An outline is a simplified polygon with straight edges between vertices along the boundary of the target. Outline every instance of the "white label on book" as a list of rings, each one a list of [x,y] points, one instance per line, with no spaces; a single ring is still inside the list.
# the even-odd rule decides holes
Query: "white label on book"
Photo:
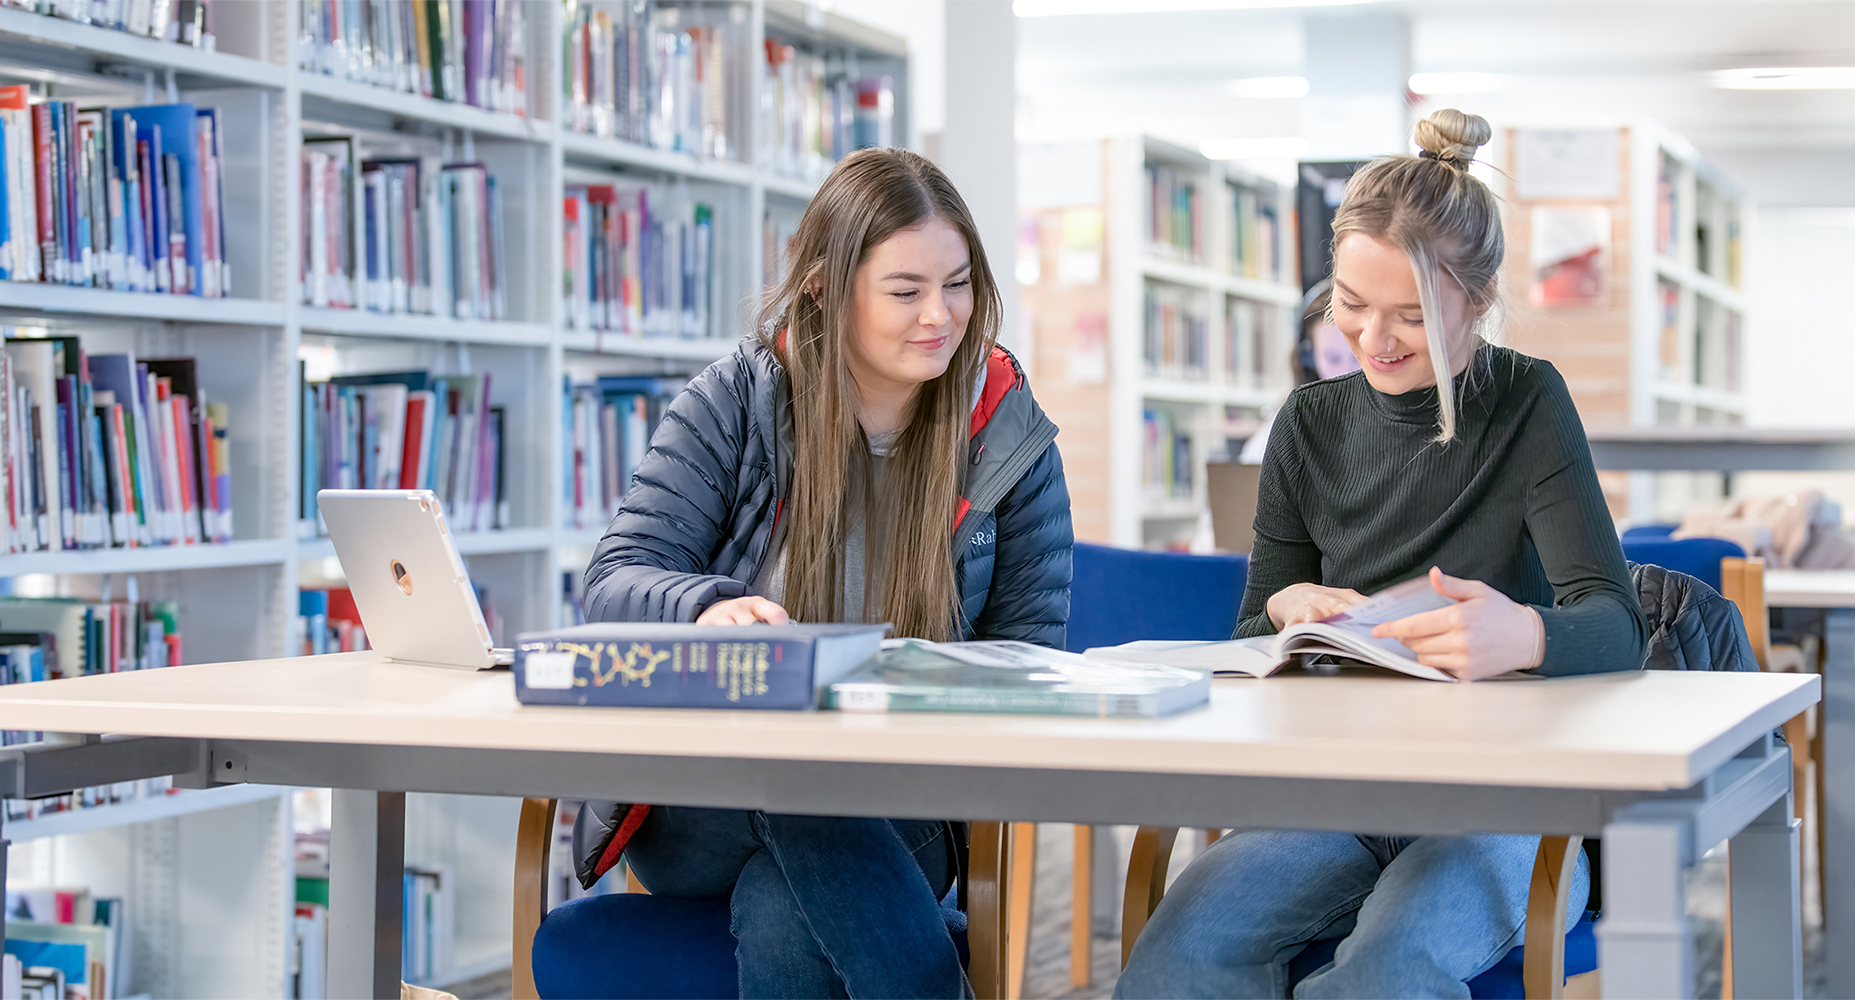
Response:
[[[871,685],[843,684],[834,687],[838,709],[845,711],[881,712],[888,710],[889,698],[888,691],[879,686]]]
[[[573,687],[573,677],[576,654],[571,652],[530,652],[524,658],[526,687],[537,689],[569,689]]]

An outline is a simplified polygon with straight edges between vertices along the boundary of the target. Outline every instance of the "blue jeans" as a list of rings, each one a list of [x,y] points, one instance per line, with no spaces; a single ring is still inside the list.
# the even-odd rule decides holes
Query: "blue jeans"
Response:
[[[730,896],[741,998],[804,997],[969,998],[973,995],[938,904],[955,877],[944,825],[939,822],[776,815],[761,812],[656,806],[626,847],[625,856],[641,883],[651,892],[684,897]]]
[[[1201,997],[1274,998],[1294,998],[1469,998],[1468,983],[1523,941],[1525,913],[1538,836],[1496,835],[1406,838],[1298,831],[1246,831],[1221,838],[1179,876],[1140,935],[1114,993],[1117,998]],[[1313,941],[1341,938],[1333,961],[1291,985],[1288,963]],[[1581,854],[1574,878],[1566,929],[1577,922],[1588,894],[1589,873]]]

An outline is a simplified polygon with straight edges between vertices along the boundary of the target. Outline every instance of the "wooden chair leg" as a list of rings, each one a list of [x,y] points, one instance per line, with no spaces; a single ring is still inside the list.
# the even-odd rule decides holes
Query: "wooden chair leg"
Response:
[[[556,799],[525,798],[519,814],[514,872],[514,908],[512,936],[512,997],[516,1000],[537,1000],[538,994],[533,978],[532,951],[534,937],[546,913],[551,850],[554,837],[558,803]]]
[[[626,887],[626,892],[633,894],[649,894],[649,890],[640,882],[627,863],[625,867]]]
[[[1807,709],[1784,724],[1783,733],[1791,753],[1793,772],[1793,813],[1801,828],[1807,820],[1806,798],[1811,788],[1810,773],[1812,762],[1810,750],[1812,746],[1809,730],[1809,717]],[[1798,896],[1801,903],[1808,877],[1808,866],[1802,863],[1800,856]]]
[[[1036,823],[1012,823],[1010,850],[1011,867],[1007,893],[1008,909],[1008,924],[1006,941],[1008,953],[1006,1000],[1021,1000],[1027,960],[1036,858]]]
[[[1178,827],[1143,827],[1137,831],[1132,850],[1123,905],[1121,964],[1124,968],[1141,931],[1165,893],[1167,869],[1178,832]]]
[[[1825,836],[1826,799],[1825,794],[1824,739],[1825,721],[1820,704],[1812,709],[1816,724],[1811,739],[1810,749],[1813,773],[1811,786],[1814,821],[1816,876],[1818,887],[1819,906],[1823,927],[1827,927],[1827,900],[1825,866],[1824,861],[1829,848]]]
[[[1007,923],[1005,905],[1009,876],[1006,864],[1010,837],[1009,824],[994,822],[973,822],[970,826],[968,877],[968,903],[970,960],[968,975],[977,1000],[1003,1000],[1005,989]]]
[[[1092,935],[1092,876],[1093,872],[1094,828],[1088,825],[1077,825],[1073,827],[1074,841],[1074,852],[1072,864],[1072,908],[1070,982],[1073,987],[1087,987],[1091,981]]]
[[[1211,828],[1205,830],[1205,845],[1207,848],[1218,841],[1222,837],[1223,833],[1222,829]]]
[[[1530,1000],[1562,1000],[1565,985],[1564,966],[1565,930],[1569,902],[1566,892],[1574,873],[1583,838],[1579,836],[1549,836],[1541,838],[1532,875],[1524,934],[1525,952],[1522,975],[1525,996]]]
[[[1730,867],[1730,843],[1720,845],[1724,862],[1723,866],[1724,906],[1721,1000],[1734,1000],[1733,930],[1731,882]]]

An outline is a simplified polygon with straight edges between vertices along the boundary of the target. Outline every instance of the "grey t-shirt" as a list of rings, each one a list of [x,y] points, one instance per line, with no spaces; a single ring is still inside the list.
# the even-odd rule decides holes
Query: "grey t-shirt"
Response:
[[[844,622],[864,622],[866,587],[867,566],[865,528],[865,510],[852,503],[847,518],[847,528],[844,540],[844,568],[840,600]],[[769,547],[774,556],[763,563],[751,586],[751,592],[783,606],[789,553],[785,550],[786,523],[782,520],[777,526]],[[888,459],[901,430],[868,437],[871,456],[869,468],[868,503],[872,508],[886,501],[888,492]]]

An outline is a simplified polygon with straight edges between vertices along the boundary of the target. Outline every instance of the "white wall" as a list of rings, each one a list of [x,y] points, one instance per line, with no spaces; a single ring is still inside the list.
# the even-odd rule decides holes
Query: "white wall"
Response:
[[[1746,359],[1749,423],[1769,427],[1855,427],[1855,309],[1846,301],[1846,291],[1855,272],[1855,208],[1760,208],[1747,247],[1750,308]]]

